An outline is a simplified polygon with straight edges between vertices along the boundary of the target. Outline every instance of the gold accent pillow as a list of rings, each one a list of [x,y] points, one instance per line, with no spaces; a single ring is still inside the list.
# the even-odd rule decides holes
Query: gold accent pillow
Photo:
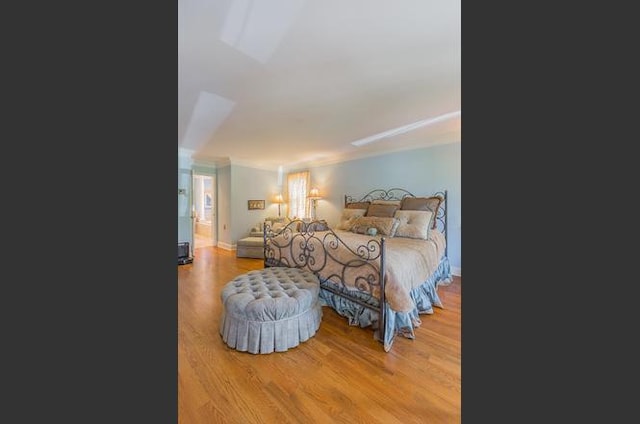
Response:
[[[366,209],[345,208],[342,213],[340,220],[336,228],[342,230],[349,231],[352,225],[355,223],[356,219],[362,216],[366,213]]]

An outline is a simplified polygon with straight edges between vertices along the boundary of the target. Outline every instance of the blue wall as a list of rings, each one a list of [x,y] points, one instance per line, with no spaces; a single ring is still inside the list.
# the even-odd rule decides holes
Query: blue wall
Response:
[[[252,228],[262,222],[266,217],[277,216],[278,211],[277,206],[273,201],[278,192],[277,181],[278,171],[264,170],[231,164],[218,169],[193,165],[194,172],[216,175],[217,185],[216,189],[217,195],[216,199],[217,213],[217,240],[220,247],[227,249],[231,249],[239,239],[247,236]],[[265,200],[265,210],[248,210],[248,200]]]
[[[455,273],[461,273],[461,142],[419,149],[410,150],[343,162],[337,164],[308,168],[311,172],[311,184],[319,188],[323,197],[318,203],[317,216],[333,226],[337,223],[344,206],[344,195],[361,196],[374,189],[403,188],[418,196],[430,195],[438,191],[448,190],[448,255]],[[236,244],[237,240],[246,236],[251,228],[269,216],[277,216],[277,205],[272,202],[278,191],[278,171],[269,171],[231,164],[216,170],[217,178],[218,238],[221,247],[230,248]],[[265,210],[247,210],[248,199],[265,199]],[[190,220],[185,216],[179,219],[179,238],[186,236]]]
[[[429,195],[438,191],[447,190],[448,222],[448,254],[451,265],[457,272],[461,271],[461,143],[456,143],[400,152],[344,162],[332,165],[310,168],[312,185],[320,188],[324,198],[318,202],[317,214],[319,219],[326,219],[331,226],[337,224],[344,205],[344,195],[361,196],[375,188],[403,188],[417,196]]]
[[[231,237],[233,245],[240,239],[248,236],[252,228],[262,222],[268,216],[277,216],[277,204],[273,203],[275,196],[278,192],[277,183],[277,171],[264,170],[231,164]],[[265,210],[248,210],[248,200],[265,200]]]

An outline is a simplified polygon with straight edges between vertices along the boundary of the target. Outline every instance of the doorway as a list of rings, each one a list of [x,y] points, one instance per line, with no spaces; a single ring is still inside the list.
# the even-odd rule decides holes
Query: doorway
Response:
[[[217,244],[216,227],[215,182],[215,176],[199,174],[194,173],[193,178],[193,200],[194,222],[194,249],[203,247],[214,246]]]

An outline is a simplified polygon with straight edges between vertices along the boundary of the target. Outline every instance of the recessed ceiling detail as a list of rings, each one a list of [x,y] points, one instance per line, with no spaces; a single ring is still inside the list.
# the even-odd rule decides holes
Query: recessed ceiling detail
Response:
[[[374,142],[382,139],[389,138],[412,131],[419,128],[445,121],[449,119],[460,117],[462,111],[457,111],[448,113],[432,118],[430,118],[419,121],[400,127],[396,128],[364,138],[351,142],[352,145],[356,146],[360,146]]]
[[[262,63],[266,63],[277,48],[295,18],[297,13],[306,0],[271,0],[267,1],[253,0],[234,0],[231,4],[222,28],[220,39],[231,46]]]
[[[461,0],[314,0],[178,0],[178,147],[194,150],[193,160],[218,162],[222,159],[262,169],[301,168],[313,163],[339,161],[461,141]]]
[[[190,149],[197,149],[206,143],[209,137],[216,133],[217,129],[232,111],[235,105],[234,101],[229,100],[214,93],[210,93],[201,91],[192,113],[183,143],[183,147]]]

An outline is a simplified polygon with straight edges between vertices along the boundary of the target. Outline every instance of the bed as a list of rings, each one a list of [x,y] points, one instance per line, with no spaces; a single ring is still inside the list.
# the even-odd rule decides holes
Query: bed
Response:
[[[447,190],[424,196],[417,196],[401,188],[387,189],[375,189],[360,197],[344,196],[344,207],[339,223],[330,228],[322,221],[293,220],[283,227],[273,232],[267,224],[264,229],[265,267],[280,266],[308,269],[319,277],[321,287],[320,296],[323,305],[331,307],[339,314],[347,318],[350,325],[373,328],[375,338],[381,342],[385,351],[389,352],[397,334],[412,340],[415,336],[414,329],[421,325],[420,315],[433,313],[433,307],[443,307],[437,293],[438,286],[453,281],[447,254]]]

